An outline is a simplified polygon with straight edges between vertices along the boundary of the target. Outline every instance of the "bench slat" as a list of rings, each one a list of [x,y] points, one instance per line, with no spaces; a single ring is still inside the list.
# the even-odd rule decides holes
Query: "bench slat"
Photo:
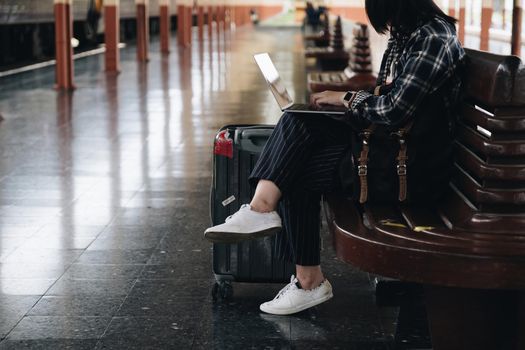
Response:
[[[487,162],[496,162],[499,157],[504,158],[521,157],[522,160],[525,155],[525,140],[520,140],[492,141],[464,124],[459,124],[457,130],[457,140],[469,148],[471,148],[481,155],[487,157]]]
[[[488,164],[462,144],[457,143],[454,152],[456,161],[461,167],[480,180],[492,180],[507,181],[516,186],[516,181],[525,181],[525,164],[510,164],[498,165]]]
[[[515,213],[507,212],[502,213],[497,211],[480,212],[478,208],[471,203],[467,197],[452,184],[450,192],[445,197],[443,201],[439,206],[439,211],[448,221],[450,226],[457,229],[475,232],[488,232],[502,235],[507,234],[525,234],[524,228],[525,226],[525,217],[522,212]]]
[[[463,169],[456,165],[456,173],[454,177],[454,182],[471,201],[476,205],[487,204],[502,204],[524,206],[525,204],[525,188],[485,188]]]
[[[478,125],[491,132],[494,134],[499,132],[504,133],[510,132],[514,133],[520,131],[525,131],[525,115],[502,118],[495,115],[488,115],[481,111],[471,104],[467,103],[463,103],[460,110],[461,120],[466,123],[474,129]]]

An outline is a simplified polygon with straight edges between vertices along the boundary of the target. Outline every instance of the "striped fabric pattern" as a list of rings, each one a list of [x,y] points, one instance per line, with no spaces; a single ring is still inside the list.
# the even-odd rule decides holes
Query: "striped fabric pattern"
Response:
[[[336,191],[341,187],[337,171],[341,158],[349,148],[351,133],[350,127],[329,117],[285,113],[280,119],[250,176],[250,182],[254,187],[260,179],[270,180],[276,184],[283,194],[278,210],[283,222],[283,230],[277,237],[276,252],[280,258],[304,266],[315,266],[320,264],[320,209],[321,195]]]

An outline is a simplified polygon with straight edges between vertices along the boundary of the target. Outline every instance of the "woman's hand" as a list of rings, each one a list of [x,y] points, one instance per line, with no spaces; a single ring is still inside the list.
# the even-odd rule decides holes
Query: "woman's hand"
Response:
[[[323,91],[325,92],[315,93],[310,96],[310,104],[316,107],[320,108],[320,107],[329,105],[334,106],[344,106],[343,102],[343,98],[346,94],[346,92],[330,91]]]

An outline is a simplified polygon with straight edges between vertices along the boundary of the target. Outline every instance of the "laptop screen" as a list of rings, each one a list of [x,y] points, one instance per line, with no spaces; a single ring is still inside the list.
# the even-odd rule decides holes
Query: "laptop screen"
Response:
[[[268,53],[263,53],[254,55],[255,60],[268,84],[272,93],[280,107],[282,111],[283,110],[289,107],[293,104],[293,101],[281,80],[280,76]]]

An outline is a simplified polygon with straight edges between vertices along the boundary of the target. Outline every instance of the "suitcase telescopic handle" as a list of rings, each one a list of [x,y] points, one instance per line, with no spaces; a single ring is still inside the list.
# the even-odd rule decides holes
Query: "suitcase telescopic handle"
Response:
[[[241,149],[250,152],[259,153],[262,149],[273,131],[273,129],[257,129],[247,129],[242,131],[239,138],[239,142]]]

